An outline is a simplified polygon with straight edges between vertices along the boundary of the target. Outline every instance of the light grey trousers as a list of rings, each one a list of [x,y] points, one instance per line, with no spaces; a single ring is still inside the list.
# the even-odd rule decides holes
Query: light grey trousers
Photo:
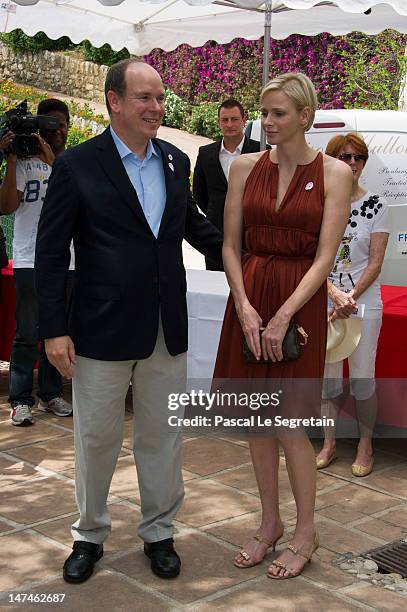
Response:
[[[72,526],[73,539],[100,544],[107,538],[111,529],[111,522],[107,504],[108,493],[122,443],[126,393],[132,381],[134,420],[134,454],[140,491],[142,519],[138,531],[140,537],[147,542],[154,542],[171,537],[173,533],[173,520],[182,503],[184,492],[181,469],[181,433],[172,430],[168,424],[168,393],[183,393],[186,386],[186,353],[172,357],[167,350],[160,321],[156,346],[150,358],[137,361],[101,361],[78,356],[73,379],[73,408],[74,422],[76,499],[80,514],[79,518]],[[181,408],[176,415],[183,416]]]

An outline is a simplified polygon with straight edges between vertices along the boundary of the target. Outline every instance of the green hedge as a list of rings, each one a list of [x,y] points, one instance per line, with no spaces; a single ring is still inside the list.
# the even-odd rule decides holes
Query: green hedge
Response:
[[[36,53],[47,50],[50,51],[64,51],[76,49],[83,57],[87,61],[109,66],[118,61],[130,57],[130,52],[125,48],[117,52],[112,49],[110,45],[105,44],[100,47],[94,47],[87,39],[78,45],[71,42],[69,38],[65,36],[55,40],[50,39],[44,32],[39,32],[32,37],[28,36],[21,29],[17,29],[5,34],[0,34],[0,40],[6,44],[17,53],[23,53],[28,51]]]
[[[81,43],[80,47],[83,53],[85,60],[99,64],[110,66],[120,60],[129,58],[130,54],[126,48],[124,48],[117,52],[112,49],[109,44],[105,44],[100,47],[94,47],[87,39]]]
[[[189,114],[189,105],[180,97],[170,90],[165,90],[165,114],[163,122],[163,125],[170,127],[181,129],[185,129]]]
[[[221,133],[218,124],[218,112],[219,102],[206,102],[189,108],[190,112],[190,116],[187,122],[187,131],[215,139],[219,137]]]
[[[14,214],[3,216],[0,217],[0,224],[2,227],[3,231],[6,241],[6,249],[9,259],[13,258],[12,257],[12,250],[13,234],[14,218]]]
[[[36,53],[46,50],[53,51],[73,49],[75,46],[68,37],[65,36],[55,40],[50,39],[44,32],[39,32],[32,37],[28,36],[21,29],[17,29],[5,34],[0,34],[0,40],[6,44],[18,53],[23,53],[29,51]]]

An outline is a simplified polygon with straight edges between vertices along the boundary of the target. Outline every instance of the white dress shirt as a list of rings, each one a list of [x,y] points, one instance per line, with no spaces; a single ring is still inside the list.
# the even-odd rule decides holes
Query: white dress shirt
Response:
[[[242,140],[236,148],[234,152],[229,152],[224,146],[224,142],[222,138],[222,140],[219,155],[219,160],[226,178],[228,180],[229,173],[232,162],[241,154],[244,143],[245,137],[243,136]]]

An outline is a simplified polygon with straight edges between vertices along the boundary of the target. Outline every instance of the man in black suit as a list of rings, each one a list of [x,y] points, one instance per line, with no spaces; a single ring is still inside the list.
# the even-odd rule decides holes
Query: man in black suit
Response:
[[[36,257],[36,273],[40,318],[40,336],[45,339],[48,358],[65,377],[73,379],[73,395],[76,463],[76,493],[80,516],[72,527],[73,551],[64,565],[64,579],[69,582],[84,582],[92,573],[96,562],[103,554],[103,543],[110,531],[110,517],[106,503],[110,484],[122,443],[125,396],[132,381],[134,414],[134,453],[140,490],[142,519],[138,530],[153,571],[162,578],[174,577],[180,572],[180,560],[173,546],[173,520],[182,502],[184,492],[181,471],[181,434],[168,426],[168,395],[185,391],[187,338],[186,280],[182,257],[183,236],[197,249],[214,259],[221,258],[222,235],[198,211],[189,189],[190,164],[187,156],[174,146],[155,137],[164,115],[164,91],[160,75],[149,65],[131,59],[122,61],[109,68],[104,90],[111,123],[104,133],[64,153],[55,161],[39,224]],[[69,259],[69,244],[73,237],[76,257],[76,270],[73,296],[68,322],[65,313],[64,292]]]
[[[200,208],[211,222],[223,233],[223,222],[225,201],[228,187],[228,177],[231,164],[238,155],[246,153],[259,152],[261,143],[249,139],[243,132],[246,121],[244,109],[240,102],[231,98],[222,103],[218,110],[218,121],[223,138],[213,143],[200,147],[194,171],[193,182],[193,194]],[[218,270],[223,271],[223,266],[216,263],[210,257],[206,257],[206,269],[211,270]]]

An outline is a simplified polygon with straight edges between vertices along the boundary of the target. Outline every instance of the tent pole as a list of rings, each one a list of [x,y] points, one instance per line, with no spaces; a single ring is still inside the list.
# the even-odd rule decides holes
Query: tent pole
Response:
[[[264,38],[263,63],[263,67],[262,86],[264,87],[269,79],[270,55],[271,26],[272,14],[272,0],[265,0],[265,15]],[[262,151],[266,148],[265,134],[263,130],[261,130],[261,134],[260,147]]]

